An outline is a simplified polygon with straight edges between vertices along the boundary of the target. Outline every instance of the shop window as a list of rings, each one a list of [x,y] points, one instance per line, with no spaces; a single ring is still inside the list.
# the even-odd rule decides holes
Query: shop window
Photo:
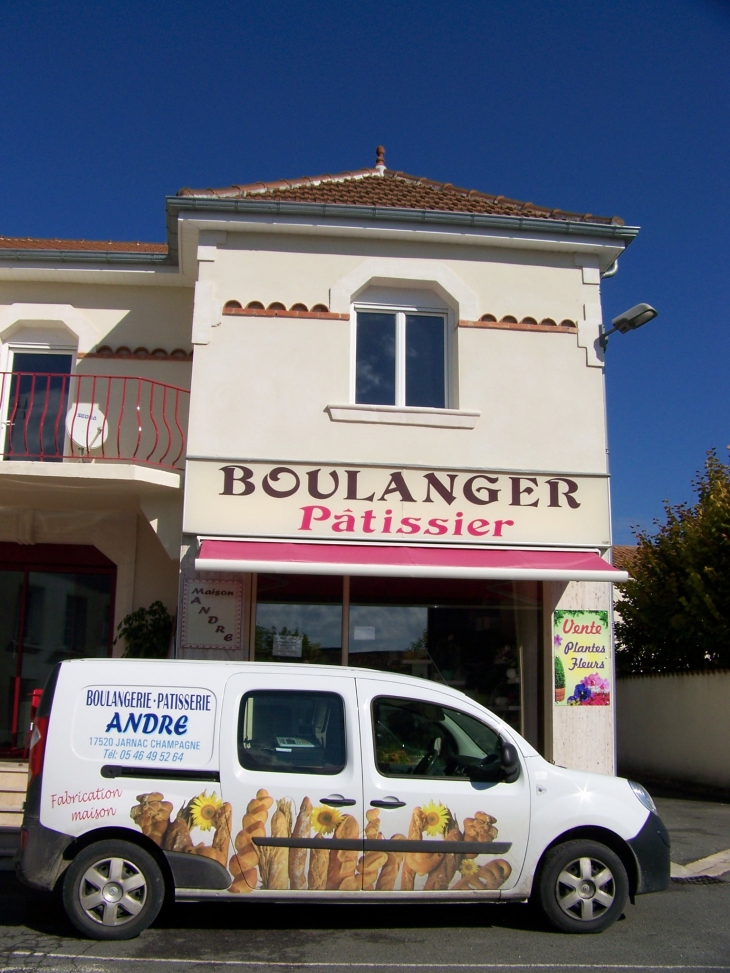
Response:
[[[441,314],[411,313],[399,311],[357,311],[355,399],[357,404],[365,404],[433,408],[445,408],[447,403],[447,318]]]
[[[239,761],[246,770],[331,775],[340,773],[346,765],[344,709],[343,700],[338,694],[327,692],[285,691],[255,691],[245,695],[241,703],[238,732]]]
[[[526,679],[530,688],[528,695],[531,720],[535,709],[534,689],[539,621],[539,599],[536,584],[507,582],[388,579],[362,577],[351,579],[351,596],[349,612],[349,665],[413,675],[453,686],[485,706],[520,731],[524,730],[523,711]],[[529,660],[528,673],[523,672],[525,657]]]
[[[500,738],[494,730],[472,716],[451,708],[411,699],[382,697],[372,703],[375,753],[377,769],[381,775],[389,777],[418,777],[458,779],[498,780],[500,770]]]
[[[292,575],[262,575],[257,579],[256,640],[254,654],[256,661],[281,661],[285,662],[339,664],[341,660],[342,607],[342,579],[335,577],[319,577]]]

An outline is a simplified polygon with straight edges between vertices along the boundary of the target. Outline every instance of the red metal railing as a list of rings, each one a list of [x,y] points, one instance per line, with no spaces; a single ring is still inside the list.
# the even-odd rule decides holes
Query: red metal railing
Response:
[[[189,390],[144,378],[134,377],[46,373],[0,372],[0,415],[2,419],[2,455],[5,460],[29,460],[50,462],[95,460],[128,462],[171,469],[181,469],[184,463],[189,399]]]

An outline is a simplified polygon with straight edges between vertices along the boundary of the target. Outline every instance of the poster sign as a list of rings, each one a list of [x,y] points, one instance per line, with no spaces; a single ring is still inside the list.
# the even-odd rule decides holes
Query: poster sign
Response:
[[[167,763],[171,766],[195,766],[208,761],[212,755],[216,715],[216,697],[209,689],[160,685],[148,686],[138,684],[131,686],[92,685],[84,687],[78,697],[75,710],[73,733],[73,748],[76,754],[85,759],[147,765]]]
[[[297,658],[302,658],[303,636],[284,636],[276,634],[273,638],[272,654],[274,657]]]
[[[580,706],[611,705],[611,644],[608,611],[594,610],[556,610],[553,617],[554,690],[555,705]]]
[[[241,635],[241,618],[242,584],[241,580],[225,581],[205,581],[186,579],[184,583],[184,591],[182,611],[181,642],[183,648],[202,649],[236,649],[240,647]]]

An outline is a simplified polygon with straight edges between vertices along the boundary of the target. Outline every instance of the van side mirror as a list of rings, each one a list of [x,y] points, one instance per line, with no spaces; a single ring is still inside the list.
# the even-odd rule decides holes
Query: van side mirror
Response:
[[[521,767],[517,750],[515,746],[507,741],[503,740],[501,744],[501,766],[504,777],[503,778],[506,783],[513,783],[519,779]]]

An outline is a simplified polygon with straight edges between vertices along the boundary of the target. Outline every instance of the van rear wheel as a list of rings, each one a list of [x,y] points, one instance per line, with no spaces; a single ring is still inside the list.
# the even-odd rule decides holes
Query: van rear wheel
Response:
[[[597,933],[607,928],[623,913],[628,896],[629,886],[626,870],[618,856],[608,847],[598,842],[586,840],[573,840],[553,847],[545,856],[536,882],[537,904],[550,923],[561,931],[576,933]]]
[[[80,932],[93,939],[106,940],[122,940],[136,937],[155,920],[164,901],[165,885],[162,873],[157,863],[149,853],[133,843],[119,840],[106,840],[91,845],[81,851],[68,868],[63,879],[62,897],[67,916]]]

